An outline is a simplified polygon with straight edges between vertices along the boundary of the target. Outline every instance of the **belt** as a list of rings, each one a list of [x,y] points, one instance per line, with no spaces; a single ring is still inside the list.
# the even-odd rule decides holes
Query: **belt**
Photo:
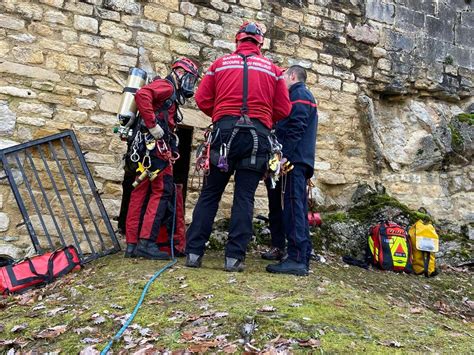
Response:
[[[215,127],[219,128],[221,130],[230,130],[235,128],[235,123],[241,118],[238,116],[224,116],[220,118],[214,123]],[[267,127],[259,120],[254,118],[249,118],[257,132],[265,135],[269,135],[271,130]]]

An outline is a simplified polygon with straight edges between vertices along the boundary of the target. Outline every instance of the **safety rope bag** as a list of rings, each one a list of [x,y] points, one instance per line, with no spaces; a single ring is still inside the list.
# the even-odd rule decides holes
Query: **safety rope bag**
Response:
[[[41,255],[27,258],[12,265],[8,265],[0,268],[0,294],[4,295],[23,292],[32,288],[45,285],[52,282],[56,279],[74,270],[79,270],[81,267],[81,262],[77,251],[74,246],[69,246]]]

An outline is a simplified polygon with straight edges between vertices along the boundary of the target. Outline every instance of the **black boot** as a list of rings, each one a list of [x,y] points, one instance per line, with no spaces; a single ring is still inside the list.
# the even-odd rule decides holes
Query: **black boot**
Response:
[[[200,268],[202,264],[202,255],[199,255],[190,253],[186,255],[186,259],[185,266],[187,267],[196,268]]]
[[[137,257],[136,253],[136,249],[137,245],[135,244],[127,243],[127,246],[124,255],[125,258],[135,258]]]
[[[271,249],[266,252],[261,254],[262,259],[269,260],[282,260],[286,254],[284,250],[276,247],[272,247]]]
[[[288,258],[277,264],[271,264],[266,267],[266,270],[271,273],[275,273],[288,274],[300,276],[308,276],[308,268],[306,263],[299,263]]]
[[[158,245],[154,241],[146,239],[139,239],[138,245],[136,249],[136,256],[142,257],[147,259],[158,260],[169,260],[170,258],[166,252],[160,251]]]
[[[224,267],[225,271],[232,272],[241,272],[243,271],[245,267],[242,261],[238,259],[229,257],[226,257],[225,260],[225,265]]]

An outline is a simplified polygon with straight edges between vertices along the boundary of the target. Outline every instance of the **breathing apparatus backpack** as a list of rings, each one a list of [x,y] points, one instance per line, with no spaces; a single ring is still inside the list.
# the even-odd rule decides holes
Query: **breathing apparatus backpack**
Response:
[[[412,271],[412,248],[410,239],[407,234],[406,230],[394,222],[389,221],[385,221],[369,228],[368,245],[366,256],[367,262],[377,267],[382,270],[411,273]]]
[[[438,274],[436,267],[435,253],[439,251],[439,238],[434,227],[431,223],[425,223],[421,220],[419,220],[409,228],[409,233],[413,250],[413,270],[416,275],[423,274],[427,277],[434,276]]]

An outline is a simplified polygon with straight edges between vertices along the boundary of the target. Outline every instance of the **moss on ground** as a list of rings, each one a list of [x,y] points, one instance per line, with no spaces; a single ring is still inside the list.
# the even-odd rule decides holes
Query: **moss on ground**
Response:
[[[242,345],[235,341],[241,338],[240,330],[247,316],[255,320],[257,328],[253,335],[253,346],[262,349],[269,344],[276,346],[286,339],[295,340],[289,346],[296,352],[310,349],[301,341],[311,339],[323,352],[341,352],[356,351],[391,352],[390,345],[401,345],[401,351],[428,351],[462,353],[474,352],[472,323],[468,323],[470,310],[464,299],[473,299],[472,279],[470,273],[445,273],[431,279],[409,275],[371,271],[345,266],[334,260],[326,264],[313,264],[311,276],[302,278],[269,274],[264,271],[266,263],[254,254],[248,255],[246,272],[237,274],[222,272],[223,253],[212,252],[205,256],[203,269],[186,269],[181,261],[155,281],[134,321],[138,326],[128,334],[129,338],[114,344],[113,350],[123,349],[130,344],[130,338],[140,338],[137,327],[150,328],[148,339],[155,349],[196,349],[200,342],[190,336],[197,329],[204,327],[213,347],[223,334],[230,345],[225,350],[243,351]],[[0,344],[13,339],[18,343],[25,342],[22,350],[54,351],[60,350],[66,353],[76,353],[87,346],[84,342],[98,341],[95,347],[100,350],[120,327],[120,318],[131,312],[146,282],[165,262],[123,259],[121,254],[103,258],[86,266],[84,270],[65,277],[54,284],[24,296],[10,297],[4,301],[0,323]],[[67,325],[67,331],[49,339],[38,338],[38,331],[58,325]],[[24,330],[12,333],[11,328],[22,323],[28,324]],[[62,306],[68,313],[56,312]],[[3,350],[8,350],[12,345],[6,345]]]
[[[474,114],[472,113],[462,113],[458,115],[457,118],[460,122],[466,123],[469,125],[474,125]]]
[[[448,127],[451,133],[451,144],[454,150],[457,151],[462,151],[464,141],[462,136],[460,132],[453,124],[449,124]]]
[[[374,194],[365,202],[349,209],[348,214],[349,218],[350,218],[363,222],[371,220],[379,212],[386,207],[394,207],[398,209],[410,219],[410,223],[414,223],[418,220],[428,221],[433,222],[429,215],[421,212],[414,211],[404,204],[397,200],[397,199],[386,194]]]

